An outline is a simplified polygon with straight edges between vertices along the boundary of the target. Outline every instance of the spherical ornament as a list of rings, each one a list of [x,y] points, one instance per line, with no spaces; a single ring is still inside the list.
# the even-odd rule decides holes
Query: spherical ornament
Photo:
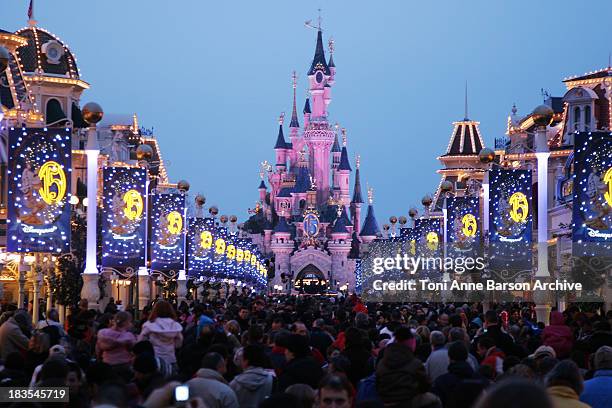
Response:
[[[5,47],[0,46],[0,72],[4,71],[7,67],[9,62],[10,55],[8,51]]]
[[[82,114],[84,121],[90,125],[94,125],[102,120],[104,114],[102,109],[100,105],[94,102],[89,102],[84,106],[82,110]]]
[[[237,220],[237,216],[235,215],[231,215],[229,218],[229,219],[231,223],[235,223]]]
[[[388,224],[384,224],[383,227],[384,230],[387,231],[391,228],[390,227]]]
[[[433,200],[431,196],[430,195],[426,195],[422,198],[421,202],[423,206],[428,207],[432,204]]]
[[[415,218],[418,214],[418,210],[415,208],[410,208],[408,213],[410,217],[411,218]]]
[[[177,189],[178,187],[179,191],[183,191],[185,192],[189,191],[190,185],[188,181],[184,180],[180,180],[177,184]]]
[[[153,150],[151,146],[147,144],[140,144],[136,149],[136,156],[138,161],[143,161],[141,160],[149,161],[152,159],[153,155]]]
[[[212,216],[216,216],[217,215],[219,211],[218,207],[214,206],[212,206],[209,208],[209,212]]]
[[[202,206],[205,204],[206,200],[204,196],[200,194],[199,194],[195,197],[195,201],[196,205],[201,206]]]
[[[448,180],[444,180],[441,184],[440,187],[440,191],[443,193],[453,192],[454,186],[452,182]]]
[[[479,152],[478,157],[480,162],[484,164],[488,164],[493,162],[495,158],[495,153],[492,149],[488,148],[484,148]]]
[[[221,223],[226,224],[228,220],[228,216],[226,215],[221,215],[220,219]]]
[[[544,105],[539,105],[532,112],[531,116],[536,126],[547,126],[551,124],[553,119],[554,112],[550,106]]]
[[[402,226],[406,224],[407,222],[407,218],[404,216],[400,216],[399,218],[399,222]]]
[[[396,224],[397,222],[397,218],[396,216],[392,216],[389,218],[389,222],[392,224]]]

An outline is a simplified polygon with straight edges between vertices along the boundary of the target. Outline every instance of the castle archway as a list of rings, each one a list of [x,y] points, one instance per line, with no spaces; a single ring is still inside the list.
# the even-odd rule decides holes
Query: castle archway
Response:
[[[297,275],[294,282],[295,289],[301,293],[312,294],[320,294],[327,291],[328,285],[324,273],[312,264],[309,264],[301,270]]]

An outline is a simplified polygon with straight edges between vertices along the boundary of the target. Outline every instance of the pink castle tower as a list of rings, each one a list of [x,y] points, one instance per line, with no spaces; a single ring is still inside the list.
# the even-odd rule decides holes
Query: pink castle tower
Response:
[[[298,162],[299,153],[302,149],[304,142],[299,133],[300,126],[297,114],[296,97],[297,79],[297,75],[295,71],[293,71],[292,77],[293,99],[292,114],[289,127],[290,131],[291,148],[287,151],[289,162],[289,171],[295,172]]]
[[[350,204],[352,218],[353,218],[354,231],[358,237],[361,232],[361,208],[363,201],[361,190],[360,175],[360,156],[357,156],[355,165],[356,169],[353,193],[353,197]]]
[[[331,86],[328,80],[332,77],[332,73],[325,58],[321,28],[318,29],[315,53],[308,75],[310,87],[309,91],[312,99],[310,116],[308,122],[305,126],[304,139],[309,149],[310,172],[314,177],[318,186],[317,197],[317,204],[320,205],[326,202],[330,195],[330,152],[333,144],[335,132],[330,127],[327,115],[327,108],[331,100]]]

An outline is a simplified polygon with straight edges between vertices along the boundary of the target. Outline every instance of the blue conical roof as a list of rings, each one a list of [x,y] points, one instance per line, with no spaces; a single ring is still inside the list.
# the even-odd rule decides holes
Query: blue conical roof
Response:
[[[339,143],[338,140],[338,136],[336,132],[333,145],[331,151],[333,153],[341,152],[341,148]]]
[[[372,203],[368,207],[367,213],[363,227],[361,231],[360,236],[374,236],[374,237],[378,235],[380,231],[374,213],[374,209]]]
[[[364,202],[362,197],[360,179],[360,170],[357,166],[355,175],[354,192],[352,200],[352,203],[362,203]]]
[[[303,109],[303,113],[306,114],[308,113],[309,114],[311,113],[311,109],[310,104],[308,96],[305,101],[304,107]]]
[[[326,75],[330,75],[331,73],[325,58],[325,54],[323,44],[322,35],[322,31],[318,29],[316,46],[315,53],[308,75],[313,75],[317,69],[321,69]]]
[[[346,170],[350,171],[352,170],[348,159],[348,153],[346,147],[347,146],[343,146],[341,152],[340,162],[338,168],[338,170]]]
[[[335,222],[332,231],[332,233],[348,233],[348,230],[346,229],[346,225],[344,217],[338,217]]]
[[[258,188],[259,189],[267,189],[267,187],[263,179],[262,179]]]
[[[279,130],[276,143],[274,147],[274,149],[285,149],[286,147],[286,143],[284,137],[283,128],[281,123],[279,126]]]
[[[284,216],[280,216],[277,224],[274,229],[274,233],[280,232],[281,233],[290,233],[289,227]]]

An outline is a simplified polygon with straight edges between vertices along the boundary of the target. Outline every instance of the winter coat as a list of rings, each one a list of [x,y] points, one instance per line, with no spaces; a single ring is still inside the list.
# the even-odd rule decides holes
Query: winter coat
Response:
[[[408,347],[399,344],[393,343],[385,349],[384,356],[377,366],[376,371],[376,390],[385,407],[399,407],[406,406],[417,396],[424,393],[429,385],[423,364],[412,353]]]
[[[0,326],[0,358],[4,361],[11,352],[18,352],[24,353],[28,349],[29,339],[23,333],[20,327],[14,317],[11,317]]]
[[[248,367],[243,373],[238,375],[231,381],[230,386],[236,394],[240,408],[257,408],[262,401],[271,395],[273,388],[273,375],[266,369],[259,367]]]
[[[364,347],[354,346],[347,346],[341,354],[347,358],[350,362],[350,369],[347,375],[352,384],[356,387],[360,380],[370,375],[373,370],[372,365],[370,362],[372,357],[371,353]]]
[[[156,356],[171,364],[176,363],[175,349],[180,347],[183,341],[182,330],[182,326],[177,322],[170,318],[158,318],[153,321],[148,321],[143,324],[141,333],[137,340],[139,341],[147,339],[152,343],[154,350]]]
[[[565,386],[552,386],[547,389],[548,395],[550,396],[553,403],[553,408],[590,408],[590,406],[582,402],[580,402],[578,396],[574,390],[569,387]]]
[[[550,325],[544,328],[542,335],[542,339],[543,345],[550,346],[555,350],[557,358],[561,359],[569,356],[574,343],[574,337],[570,328],[566,325],[562,313],[556,311],[551,313]]]
[[[322,355],[326,355],[328,347],[333,344],[333,339],[330,335],[319,328],[316,327],[311,330],[310,335],[310,345],[318,350]]]
[[[378,394],[376,390],[376,375],[375,373],[361,380],[359,383],[355,400],[356,404],[365,401],[376,401],[382,403]]]
[[[449,365],[448,351],[445,347],[441,347],[431,352],[424,365],[427,373],[432,382],[436,380],[440,376],[448,372],[448,363]]]
[[[605,408],[609,406],[612,400],[612,369],[603,369],[595,371],[593,378],[584,382],[584,390],[580,396],[580,400],[594,408]]]
[[[466,360],[460,362],[451,362],[448,367],[448,373],[442,375],[437,378],[433,384],[432,392],[439,396],[444,406],[472,406],[480,393],[489,383],[474,371],[471,366]]]
[[[190,392],[190,398],[195,397],[200,397],[207,408],[239,408],[238,400],[235,393],[230,387],[220,373],[214,370],[208,369],[199,369],[196,376],[187,382]]]
[[[314,389],[317,389],[320,381],[324,374],[320,365],[312,356],[307,356],[303,357],[295,358],[287,363],[279,377],[279,391],[283,393],[288,386],[295,384],[306,384],[310,386]]]
[[[122,330],[117,330],[113,328],[107,328],[99,331],[97,335],[96,350],[97,354],[102,354],[102,361],[107,364],[112,365],[131,363],[132,357],[131,349],[136,341],[136,337],[130,332]]]
[[[494,347],[488,350],[481,364],[483,366],[489,366],[493,371],[496,375],[503,373],[503,362],[505,358],[505,353],[502,351]]]

